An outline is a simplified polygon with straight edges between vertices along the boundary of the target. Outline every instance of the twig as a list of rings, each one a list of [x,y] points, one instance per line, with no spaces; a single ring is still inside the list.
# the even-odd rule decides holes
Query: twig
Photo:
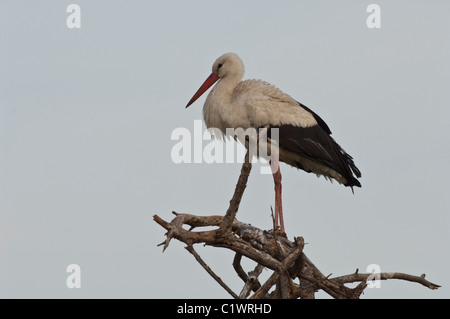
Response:
[[[189,245],[185,247],[195,258],[206,271],[224,288],[233,298],[238,299],[239,297],[223,282],[221,278],[214,273],[211,269],[202,259],[194,249],[192,245]]]

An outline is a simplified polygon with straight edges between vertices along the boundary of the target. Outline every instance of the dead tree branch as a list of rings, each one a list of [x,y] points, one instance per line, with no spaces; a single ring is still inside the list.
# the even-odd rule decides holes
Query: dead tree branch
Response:
[[[175,216],[169,223],[157,215],[153,216],[155,222],[167,230],[165,240],[159,245],[163,245],[163,252],[168,246],[170,241],[174,238],[186,244],[186,248],[207,272],[212,277],[234,298],[314,298],[317,291],[322,290],[334,298],[341,299],[345,298],[350,299],[359,298],[373,278],[383,280],[397,279],[418,283],[430,289],[436,289],[441,287],[425,279],[425,275],[415,276],[402,273],[388,273],[372,274],[356,272],[352,274],[331,278],[322,274],[304,253],[304,241],[302,237],[298,237],[291,241],[274,230],[265,231],[237,220],[236,216],[247,182],[251,169],[251,163],[247,153],[235,190],[228,209],[225,216],[198,216],[190,214],[181,214],[173,212]],[[235,252],[233,266],[238,276],[244,281],[244,286],[239,294],[232,291],[225,283],[206,263],[194,249],[193,245],[201,243],[209,246],[226,248]],[[247,274],[241,266],[241,260],[243,256],[256,262],[256,268]],[[268,268],[274,273],[262,285],[258,278],[264,268]],[[216,227],[215,229],[203,231],[194,231],[194,229],[208,226]],[[356,287],[350,288],[344,284],[359,282]],[[191,228],[187,231],[182,225],[187,225]],[[294,281],[298,279],[299,285]],[[254,294],[250,295],[253,290]]]
[[[247,152],[241,171],[232,199],[230,201],[230,205],[224,217],[220,229],[220,233],[229,231],[237,213],[244,191],[246,187],[247,182],[252,166],[249,156],[249,152]]]

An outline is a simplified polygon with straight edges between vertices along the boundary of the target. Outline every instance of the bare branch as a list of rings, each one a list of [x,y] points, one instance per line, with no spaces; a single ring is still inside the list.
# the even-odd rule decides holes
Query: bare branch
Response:
[[[304,242],[302,237],[294,238],[294,242],[290,241],[287,237],[278,235],[276,230],[265,231],[237,220],[236,216],[251,169],[251,163],[247,153],[246,158],[229,207],[225,216],[200,216],[172,212],[175,216],[169,223],[157,215],[153,216],[155,222],[167,230],[165,240],[159,244],[163,246],[163,252],[168,246],[170,241],[174,238],[186,244],[186,248],[209,274],[234,298],[247,298],[252,291],[256,292],[249,298],[315,298],[315,292],[321,289],[332,297],[337,299],[348,298],[359,298],[367,286],[369,280],[374,274],[359,273],[358,269],[352,274],[332,278],[324,275],[303,252]],[[215,247],[221,247],[235,251],[233,266],[236,272],[245,284],[239,296],[228,287],[220,277],[215,274],[194,249],[192,245],[201,243]],[[419,283],[430,289],[436,289],[441,287],[425,279],[425,275],[415,276],[402,273],[382,273],[376,276],[382,280],[396,279]],[[253,260],[257,265],[254,270],[247,275],[240,264],[243,256]],[[261,285],[258,278],[264,267],[274,271],[268,280]],[[202,227],[216,227],[215,229],[203,231],[193,231]],[[360,283],[354,288],[348,288],[345,284],[355,282]],[[274,291],[268,294],[268,291],[275,285]],[[299,285],[293,281],[299,278]],[[185,225],[189,226],[189,230],[182,227]]]
[[[416,276],[402,273],[392,272],[386,272],[384,273],[377,274],[377,279],[383,280],[396,279],[414,282],[418,283],[428,288],[433,290],[438,289],[440,285],[435,284],[425,279],[425,273],[420,276]],[[342,284],[346,283],[359,282],[366,282],[369,277],[375,275],[372,273],[355,273],[346,275],[330,279],[333,281]]]
[[[304,245],[303,238],[300,238],[297,243],[297,247],[292,251],[290,255],[284,259],[283,263],[280,266],[263,285],[250,299],[255,299],[262,298],[268,291],[276,282],[282,273],[284,273],[299,257],[302,252]]]
[[[235,190],[233,197],[230,201],[230,205],[227,211],[222,223],[220,227],[223,232],[229,231],[233,222],[234,221],[246,186],[248,179],[252,166],[249,156],[249,152],[248,149],[245,158],[237,184]]]
[[[195,258],[206,271],[224,288],[233,298],[238,299],[239,297],[223,282],[221,278],[214,273],[211,269],[203,260],[198,254],[195,250],[192,245],[189,245],[185,247]]]
[[[262,265],[258,264],[253,271],[249,272],[248,280],[246,282],[241,292],[239,298],[243,299],[247,298],[251,291],[257,291],[261,286],[257,278],[261,273],[264,268]]]

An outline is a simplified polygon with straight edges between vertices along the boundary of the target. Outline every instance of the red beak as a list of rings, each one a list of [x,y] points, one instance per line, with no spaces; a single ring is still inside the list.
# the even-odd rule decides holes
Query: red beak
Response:
[[[211,74],[204,82],[201,86],[188,103],[186,107],[186,108],[190,106],[193,103],[207,90],[218,80],[219,80],[219,76],[215,73],[211,73]]]

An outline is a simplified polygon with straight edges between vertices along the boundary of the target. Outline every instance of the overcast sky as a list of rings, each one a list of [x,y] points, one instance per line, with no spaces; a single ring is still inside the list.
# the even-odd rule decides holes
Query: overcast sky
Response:
[[[186,103],[210,73],[213,61],[225,52],[236,52],[246,64],[245,78],[258,78],[272,83],[319,114],[330,127],[337,142],[353,157],[362,174],[362,189],[352,190],[282,164],[284,215],[288,237],[304,236],[307,256],[326,274],[345,275],[377,263],[383,272],[426,273],[429,280],[443,286],[435,292],[413,282],[383,281],[379,289],[367,289],[362,298],[450,298],[449,218],[450,136],[448,131],[450,78],[449,1],[111,1],[0,1],[0,297],[77,298],[229,298],[228,294],[209,276],[179,242],[172,241],[165,253],[156,245],[164,240],[165,230],[151,220],[154,213],[169,221],[173,211],[203,215],[225,214],[239,174],[241,164],[174,164],[170,153],[177,141],[171,140],[173,130],[182,127],[193,133],[194,121],[202,119],[202,106],[207,94],[186,110]],[[274,202],[272,175],[262,175],[255,164],[237,218],[263,229],[271,228],[270,207]],[[243,285],[232,269],[232,252],[198,245],[197,252],[238,294]],[[81,28],[68,29],[66,7],[74,2],[81,7]],[[68,289],[66,266],[77,263],[81,269],[81,288]],[[367,28],[367,5],[377,3],[381,9],[381,28]],[[255,266],[246,262],[248,272]]]

